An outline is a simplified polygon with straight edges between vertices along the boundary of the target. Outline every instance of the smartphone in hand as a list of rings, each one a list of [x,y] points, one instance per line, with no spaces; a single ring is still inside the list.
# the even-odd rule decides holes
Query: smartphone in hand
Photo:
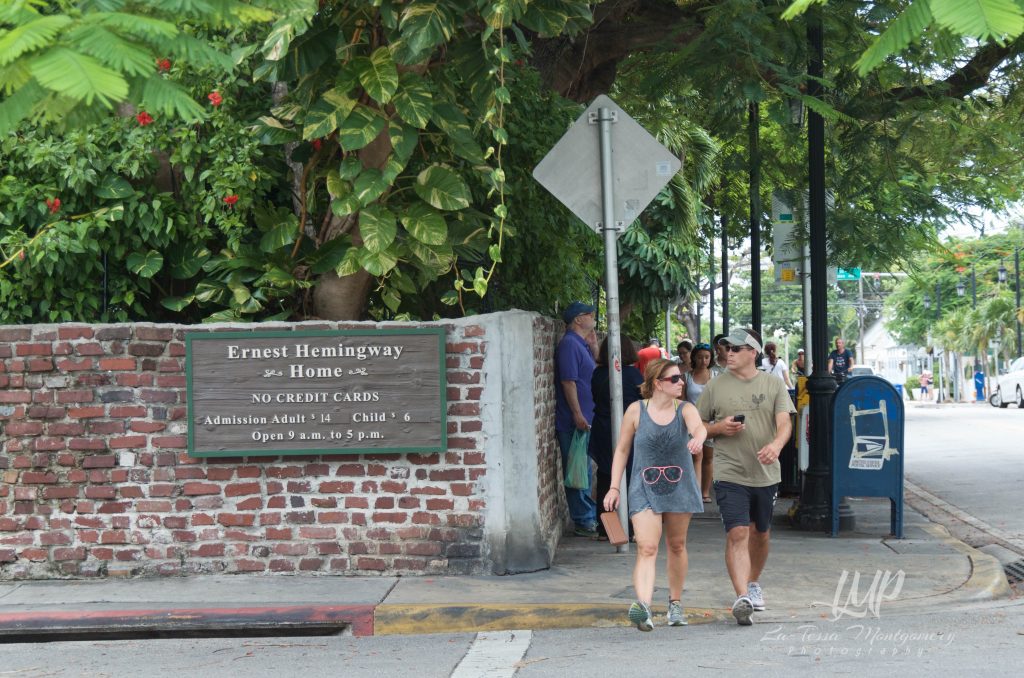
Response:
[[[743,423],[745,420],[745,415],[743,414],[737,414],[733,416],[734,421],[738,423]]]

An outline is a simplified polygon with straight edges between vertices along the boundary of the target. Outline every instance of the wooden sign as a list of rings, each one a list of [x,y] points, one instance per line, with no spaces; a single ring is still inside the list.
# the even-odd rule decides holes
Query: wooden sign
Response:
[[[385,330],[234,332],[193,333],[186,336],[186,365],[188,400],[188,452],[193,457],[256,455],[323,454],[406,451],[433,452],[446,450],[445,328]]]

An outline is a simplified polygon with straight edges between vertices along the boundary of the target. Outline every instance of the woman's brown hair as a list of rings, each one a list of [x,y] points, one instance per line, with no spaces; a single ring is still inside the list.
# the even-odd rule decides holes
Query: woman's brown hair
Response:
[[[664,373],[671,367],[678,367],[677,363],[671,360],[658,358],[650,361],[645,368],[644,377],[644,381],[640,388],[642,398],[647,399],[651,398],[655,392],[654,385],[657,380],[663,377]]]
[[[633,365],[637,360],[637,352],[634,344],[628,336],[624,335],[620,335],[621,364],[626,365]],[[607,366],[609,361],[608,358],[608,337],[607,335],[601,343],[597,360],[597,364]]]

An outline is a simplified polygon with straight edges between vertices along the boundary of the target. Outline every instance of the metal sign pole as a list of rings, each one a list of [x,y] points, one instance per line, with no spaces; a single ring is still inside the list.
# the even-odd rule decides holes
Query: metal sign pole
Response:
[[[607,96],[599,95],[533,170],[533,177],[585,223],[604,237],[606,256],[606,290],[609,357],[612,442],[617,444],[621,429],[622,405],[622,378],[617,249],[617,240],[625,225],[634,221],[681,168],[680,157],[666,148]],[[628,515],[627,496],[620,497],[619,518],[625,530]],[[613,171],[611,124],[615,124],[615,139],[618,145],[614,167],[620,176],[618,180]],[[619,552],[628,552],[628,544],[618,548]],[[596,125],[599,143],[593,143]],[[601,196],[595,195],[600,186]]]
[[[613,450],[620,437],[623,406],[618,274],[617,253],[617,233],[621,224],[617,224],[614,217],[613,168],[611,137],[611,125],[618,120],[610,108],[602,107],[598,111],[597,119],[600,133],[600,157],[603,229],[605,243],[606,293],[608,332],[612,442]],[[628,532],[628,508],[627,492],[620,490],[618,513],[624,531]],[[628,542],[616,548],[618,553],[625,553],[630,551]],[[620,487],[626,487],[624,481]]]

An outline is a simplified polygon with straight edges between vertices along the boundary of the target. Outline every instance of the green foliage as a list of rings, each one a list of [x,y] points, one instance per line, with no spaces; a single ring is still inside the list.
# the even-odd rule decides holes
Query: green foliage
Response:
[[[1024,31],[1024,10],[1013,0],[930,0],[931,8],[937,24],[958,34],[983,41],[992,40],[1000,42],[1016,37]]]
[[[305,160],[300,195],[304,214],[314,215],[319,226],[314,241],[329,242],[337,231],[360,235],[333,272],[342,277],[363,270],[378,279],[369,312],[379,318],[405,313],[432,315],[445,310],[408,298],[447,276],[455,294],[441,297],[442,304],[455,300],[465,310],[465,290],[483,297],[501,257],[506,229],[507,172],[502,157],[509,140],[504,111],[510,100],[505,73],[522,49],[505,43],[505,27],[521,32],[515,23],[533,16],[533,6],[542,4],[549,27],[559,32],[590,13],[583,4],[555,1],[480,4],[478,18],[454,1],[417,0],[401,5],[362,0],[317,8],[306,5],[280,17],[262,46],[267,61],[256,72],[257,77],[289,85],[287,97],[270,116],[261,117],[258,130],[271,144],[294,136],[322,144],[323,150]],[[314,192],[320,181],[326,186],[326,194]]]
[[[206,118],[206,111],[185,90],[166,80],[160,72],[159,61],[168,59],[224,76],[233,71],[233,59],[196,34],[216,26],[268,20],[268,12],[238,2],[218,1],[183,5],[157,1],[142,7],[128,7],[128,2],[113,0],[104,3],[90,2],[62,3],[64,13],[55,13],[44,3],[10,2],[0,9],[0,88],[7,96],[0,104],[0,135],[8,134],[27,118],[63,126],[96,120],[122,102],[130,102],[154,113],[173,114],[190,123]]]
[[[110,118],[98,124],[72,129],[59,137],[28,125],[0,139],[0,153],[5,159],[0,186],[0,323],[146,320],[197,320],[208,317],[261,318],[283,313],[289,316],[304,282],[295,278],[289,259],[297,223],[292,213],[268,208],[268,201],[288,199],[274,189],[282,175],[264,160],[262,149],[236,116],[247,108],[235,98],[242,90],[221,85],[222,106],[212,108],[204,125],[182,127],[160,117],[143,126],[135,116]],[[191,96],[210,91],[210,82],[197,81],[189,85]]]
[[[929,336],[942,346],[968,352],[985,352],[994,340],[998,340],[1006,356],[1015,355],[1015,314],[1019,313],[1011,290],[1013,282],[1012,263],[1008,284],[998,282],[998,269],[1024,241],[1021,230],[1013,229],[1006,233],[970,240],[952,241],[942,248],[920,253],[908,261],[912,275],[901,284],[886,302],[886,311],[897,339],[903,343],[927,344]],[[977,309],[973,308],[969,279],[972,264],[974,268],[977,293]],[[966,295],[959,298],[955,287],[961,281],[966,287]],[[936,288],[941,302],[936,307]]]
[[[896,54],[902,51],[921,35],[932,20],[932,15],[928,0],[914,0],[899,16],[895,18],[878,38],[861,56],[855,64],[860,75],[865,75],[882,63],[888,55]]]
[[[948,31],[957,36],[984,42],[992,41],[1002,45],[1024,33],[1024,8],[1014,0],[914,0],[893,18],[884,30],[861,55],[857,62],[858,73],[862,76],[876,68],[888,57],[899,54],[921,38],[933,26]],[[780,17],[787,21],[794,19],[808,10],[811,6],[825,4],[825,0],[793,0]],[[884,3],[871,3],[876,6],[885,6]]]
[[[480,309],[516,308],[554,314],[576,299],[591,300],[604,271],[603,241],[533,179],[532,170],[582,111],[581,107],[543,88],[536,73],[527,69],[513,69],[507,78],[512,102],[507,111],[507,129],[514,142],[508,147],[505,164],[508,171],[507,184],[510,195],[506,228],[508,237],[500,252],[501,264]]]

